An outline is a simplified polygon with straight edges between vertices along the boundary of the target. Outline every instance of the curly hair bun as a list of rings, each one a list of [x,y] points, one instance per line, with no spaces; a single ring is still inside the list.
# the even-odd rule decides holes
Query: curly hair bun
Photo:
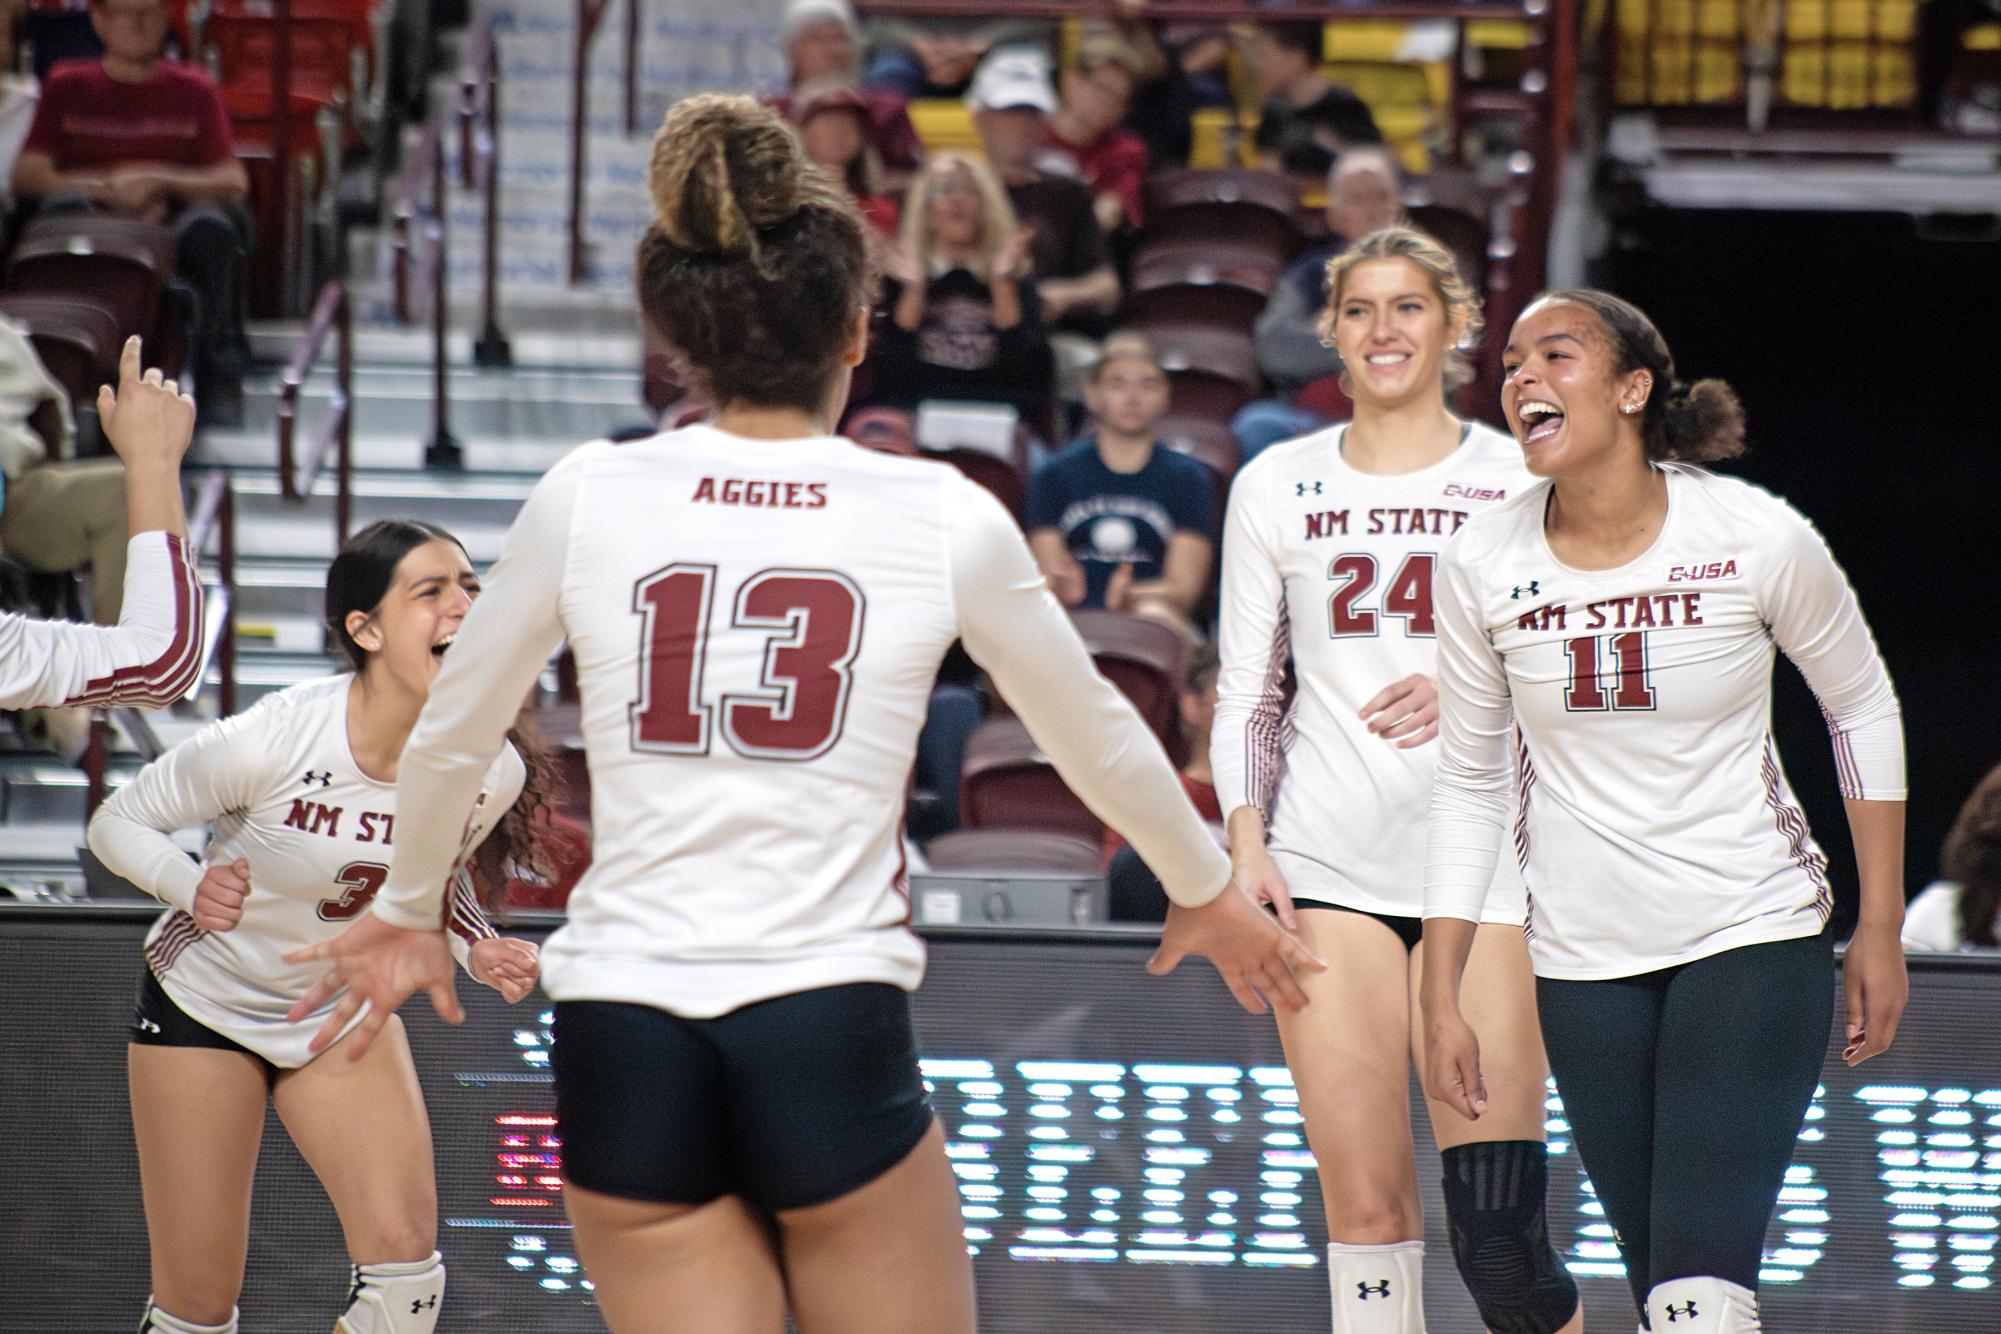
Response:
[[[648,183],[656,211],[656,225],[673,244],[688,252],[726,257],[755,256],[758,252],[758,233],[781,224],[826,190],[825,182],[810,167],[795,136],[776,111],[742,95],[703,94],[678,101],[668,112],[652,144]]]
[[[1677,383],[1664,400],[1663,426],[1667,458],[1704,464],[1738,457],[1744,452],[1746,428],[1744,409],[1736,393],[1727,383],[1711,377],[1683,386]]]

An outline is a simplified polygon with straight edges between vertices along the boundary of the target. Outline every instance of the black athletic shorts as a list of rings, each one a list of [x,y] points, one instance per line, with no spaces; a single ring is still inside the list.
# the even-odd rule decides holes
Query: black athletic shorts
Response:
[[[1352,913],[1372,918],[1389,927],[1401,940],[1408,952],[1416,949],[1422,939],[1423,918],[1381,913],[1310,898],[1294,898],[1294,908],[1308,908]]]
[[[263,1067],[268,1079],[275,1075],[276,1068],[265,1058],[225,1035],[213,1030],[185,1012],[164,989],[149,966],[144,972],[129,1031],[130,1041],[142,1045],[185,1048],[202,1048],[240,1052],[253,1058]]]
[[[565,1179],[583,1188],[623,1198],[695,1205],[733,1194],[770,1213],[832,1201],[871,1182],[907,1157],[932,1123],[905,991],[883,983],[862,983],[812,990],[752,1004],[714,1019],[685,1019],[646,1005],[599,1001],[562,1001],[556,1005],[552,1060]]]

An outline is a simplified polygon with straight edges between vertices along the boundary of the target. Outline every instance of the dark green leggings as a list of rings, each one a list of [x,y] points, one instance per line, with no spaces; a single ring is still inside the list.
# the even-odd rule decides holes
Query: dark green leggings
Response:
[[[1823,935],[1747,946],[1662,971],[1602,981],[1537,980],[1539,1014],[1551,1065],[1580,1157],[1621,1245],[1632,1290],[1642,1310],[1650,1288],[1669,1279],[1709,1275],[1756,1291],[1765,1234],[1827,1053],[1834,977],[1831,942]]]

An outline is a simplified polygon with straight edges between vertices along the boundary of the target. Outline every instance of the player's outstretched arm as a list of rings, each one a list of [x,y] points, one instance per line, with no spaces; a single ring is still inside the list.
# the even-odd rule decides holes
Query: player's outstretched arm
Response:
[[[200,662],[203,596],[187,541],[181,494],[180,462],[191,440],[194,418],[193,402],[156,369],[142,372],[140,339],[133,337],[122,350],[119,388],[101,387],[98,406],[105,433],[124,464],[130,549],[120,621],[111,627],[34,620],[0,613],[0,707],[117,706],[165,707],[193,687]]]
[[[1291,968],[1325,966],[1231,883],[1230,865],[1193,808],[1163,749],[1127,700],[1097,672],[1073,625],[1047,587],[1021,534],[999,504],[980,488],[955,482],[950,491],[953,575],[962,638],[970,655],[986,670],[1070,788],[1104,821],[1125,835],[1160,880],[1174,906],[1155,971],[1164,974],[1189,953],[1205,954],[1214,960],[1241,1003],[1254,1013],[1264,1013],[1265,1000],[1291,1011],[1306,1003]]]

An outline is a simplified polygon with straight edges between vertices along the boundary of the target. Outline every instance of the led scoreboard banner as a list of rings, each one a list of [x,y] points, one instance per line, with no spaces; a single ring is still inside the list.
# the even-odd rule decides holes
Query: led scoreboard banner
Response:
[[[1115,931],[1031,934],[933,931],[930,976],[916,1003],[927,1080],[947,1135],[988,1334],[1323,1331],[1328,1326],[1319,1185],[1273,1025],[1239,1011],[1205,964],[1157,981],[1141,973],[1147,937]],[[1995,1264],[2001,1209],[2001,960],[1914,959],[1911,1007],[1893,1052],[1853,1072],[1830,1058],[1766,1245],[1762,1291],[1767,1327],[1782,1334],[1998,1334],[2001,1326]],[[150,911],[103,907],[0,909],[0,1239],[0,1334],[117,1331],[134,1324],[147,1290],[146,1242],[125,1094],[123,1041]],[[539,996],[514,1007],[461,977],[469,1023],[450,1030],[420,1001],[405,1009],[437,1140],[442,1246],[451,1270],[443,1331],[602,1331],[560,1204],[561,1146],[551,1112],[549,1004]],[[332,1209],[274,1120],[266,1129],[242,1322],[257,1334],[322,1334],[345,1300],[346,1266]],[[1575,1158],[1559,1096],[1549,1094],[1552,1232],[1588,1303],[1590,1334],[1629,1334],[1635,1323],[1616,1244]],[[1481,1327],[1451,1265],[1436,1188],[1436,1157],[1419,1117],[1419,1160],[1428,1224],[1427,1323],[1434,1334],[1477,1334]]]

